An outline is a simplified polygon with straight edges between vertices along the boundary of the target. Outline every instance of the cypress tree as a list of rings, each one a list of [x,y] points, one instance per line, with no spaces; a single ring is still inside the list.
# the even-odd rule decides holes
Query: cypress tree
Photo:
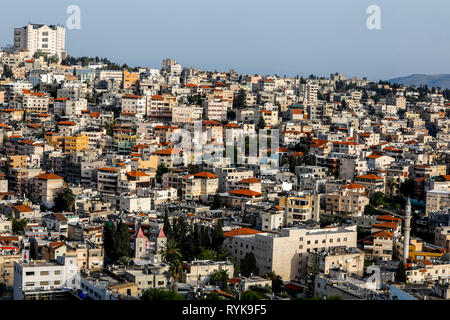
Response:
[[[402,282],[402,283],[406,282],[407,279],[405,267],[403,263],[403,261],[400,261],[397,272],[395,276],[395,281],[398,282]]]
[[[115,226],[111,221],[107,221],[104,225],[103,233],[104,239],[104,243],[105,257],[110,260],[114,260],[115,244],[115,236],[116,230]]]
[[[217,250],[218,249],[222,246],[224,240],[223,229],[223,224],[222,219],[219,219],[218,223],[214,226],[214,228],[212,232],[212,242],[211,244],[213,248]]]
[[[115,237],[115,260],[117,260],[121,258],[122,257],[129,257],[130,255],[131,248],[130,247],[130,237],[128,228],[124,222],[120,221],[118,224]]]
[[[244,258],[244,259],[241,260],[240,269],[243,275],[248,277],[251,275],[258,275],[259,273],[259,269],[256,262],[256,259],[253,253],[247,253]]]
[[[164,223],[163,230],[168,240],[171,239],[172,239],[172,228],[169,219],[168,215],[168,211],[166,208],[164,218]]]

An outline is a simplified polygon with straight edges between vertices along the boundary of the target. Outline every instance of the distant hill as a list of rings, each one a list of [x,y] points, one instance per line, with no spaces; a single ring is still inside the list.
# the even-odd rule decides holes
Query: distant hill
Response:
[[[417,87],[421,85],[427,85],[429,88],[434,87],[439,87],[442,89],[450,89],[450,74],[431,75],[417,74],[413,74],[408,76],[391,79],[386,81],[393,83],[397,83],[406,85],[411,86],[413,85]]]

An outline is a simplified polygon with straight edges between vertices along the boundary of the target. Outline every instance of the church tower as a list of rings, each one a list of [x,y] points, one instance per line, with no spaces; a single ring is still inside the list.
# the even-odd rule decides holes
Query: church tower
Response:
[[[135,253],[135,258],[141,258],[147,255],[147,250],[149,247],[149,242],[148,238],[144,235],[141,228],[139,228],[139,230],[135,240],[135,247],[134,245]]]
[[[167,243],[167,239],[162,228],[161,228],[158,234],[156,241],[156,248],[155,246],[156,253],[160,253],[160,251],[164,249]]]

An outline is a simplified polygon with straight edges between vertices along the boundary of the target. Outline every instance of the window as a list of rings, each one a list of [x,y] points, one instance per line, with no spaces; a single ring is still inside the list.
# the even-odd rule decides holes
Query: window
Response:
[[[60,275],[61,273],[61,271],[59,270],[55,270],[54,273],[56,275]]]
[[[26,282],[26,286],[34,286],[34,282]]]
[[[26,272],[26,276],[33,276],[35,274],[34,271],[32,272]]]
[[[49,285],[49,282],[47,281],[41,281],[40,284],[42,286]]]
[[[40,274],[41,276],[45,275],[49,275],[49,271],[41,271]]]
[[[54,281],[54,285],[60,285],[61,283],[61,281],[57,280],[59,281]]]

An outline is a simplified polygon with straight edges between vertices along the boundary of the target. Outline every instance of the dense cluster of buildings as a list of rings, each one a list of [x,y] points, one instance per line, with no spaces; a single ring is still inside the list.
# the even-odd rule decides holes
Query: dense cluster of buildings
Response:
[[[182,272],[177,280],[179,291],[194,292],[210,284],[212,274],[225,270],[230,275],[229,286],[242,292],[254,287],[272,285],[265,275],[273,272],[281,277],[285,289],[296,294],[323,297],[338,295],[346,299],[417,299],[417,295],[408,293],[407,284],[413,284],[429,291],[428,296],[447,298],[450,263],[447,252],[450,248],[450,182],[448,148],[450,141],[449,92],[434,88],[417,88],[347,77],[339,73],[324,77],[287,77],[238,74],[235,70],[215,72],[183,67],[175,60],[165,58],[160,69],[119,67],[99,58],[72,64],[65,51],[65,27],[31,24],[14,30],[14,46],[0,51],[0,273],[1,295],[17,299],[63,298],[68,297],[110,300],[139,298],[146,289],[172,288],[174,280],[164,254],[167,238],[164,232],[164,219],[186,218],[190,230],[199,226],[211,231],[220,223],[228,259],[183,259]],[[105,223],[120,222],[128,228],[132,263],[106,263]],[[238,266],[252,255],[260,274],[241,275]],[[398,285],[398,275],[404,266],[407,285]],[[231,296],[218,286],[214,291],[226,298]],[[376,281],[370,281],[376,268]]]

